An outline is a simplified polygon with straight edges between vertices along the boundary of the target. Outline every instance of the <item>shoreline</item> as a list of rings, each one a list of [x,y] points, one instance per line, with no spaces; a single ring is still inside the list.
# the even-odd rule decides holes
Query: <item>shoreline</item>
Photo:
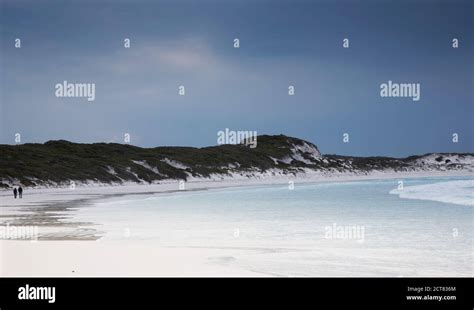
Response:
[[[234,189],[255,186],[288,186],[290,181],[294,181],[294,186],[301,184],[336,183],[382,180],[397,180],[417,178],[472,177],[473,173],[469,171],[459,172],[448,172],[430,171],[428,172],[390,173],[384,172],[365,175],[335,175],[305,174],[294,176],[285,176],[238,179],[227,178],[222,180],[210,179],[193,179],[185,183],[185,190],[180,190],[178,180],[164,182],[159,184],[143,184],[103,185],[96,184],[87,186],[77,186],[73,189],[67,188],[25,188],[23,199],[14,199],[9,191],[0,191],[0,227],[39,227],[38,240],[61,241],[82,241],[99,240],[103,233],[100,229],[100,224],[89,222],[78,222],[74,220],[74,211],[81,208],[92,207],[99,202],[109,202],[129,196],[150,196],[164,194],[172,194],[222,189]],[[21,239],[8,239],[0,235],[0,240],[13,241],[24,241]]]
[[[117,277],[270,277],[283,275],[270,273],[233,263],[257,255],[262,255],[265,249],[249,246],[239,247],[232,243],[221,247],[166,246],[139,240],[117,240],[101,241],[100,225],[92,223],[80,223],[74,221],[74,209],[93,207],[95,203],[135,195],[139,196],[196,191],[257,186],[288,185],[288,179],[278,178],[268,178],[263,180],[194,181],[186,183],[186,191],[177,190],[178,182],[150,185],[96,186],[59,189],[54,188],[29,190],[25,191],[23,199],[16,199],[16,204],[6,205],[5,192],[1,193],[0,220],[17,218],[13,225],[40,225],[40,230],[48,228],[39,234],[38,240],[20,239],[0,239],[0,248],[3,253],[0,257],[0,277],[92,277],[96,276]],[[431,173],[383,174],[350,176],[293,178],[295,185],[301,184],[341,182],[353,182],[375,180],[395,180],[415,178],[471,177],[473,173]],[[413,272],[407,264],[397,274],[387,265],[374,266],[363,260],[359,264],[366,267],[360,271],[350,271],[350,276],[356,277],[413,276]],[[446,270],[436,271],[427,267],[417,271],[416,276],[436,276],[444,277],[453,276]],[[346,269],[325,271],[318,276],[348,276]],[[337,249],[351,256],[351,248],[357,252],[364,250],[363,244],[340,248],[335,244]],[[299,251],[311,251],[311,249],[285,248],[284,252],[293,255]],[[325,261],[327,255],[333,255],[330,248],[316,255]],[[382,258],[388,261],[396,253],[386,252]],[[465,272],[457,271],[456,276],[466,276]],[[4,211],[10,209],[10,213]]]
[[[216,176],[209,178],[191,178],[185,182],[185,189],[179,189],[179,184],[180,180],[165,180],[161,182],[153,183],[132,183],[128,182],[111,184],[107,183],[93,183],[93,182],[78,184],[73,189],[68,186],[49,186],[51,187],[39,186],[30,188],[24,187],[24,194],[22,199],[12,199],[10,206],[19,205],[27,198],[33,195],[44,195],[48,194],[59,195],[64,194],[65,196],[69,194],[82,195],[121,195],[140,194],[161,193],[184,192],[192,190],[207,190],[217,188],[233,188],[251,186],[266,186],[287,184],[292,180],[294,184],[344,182],[370,181],[377,180],[442,177],[474,177],[474,171],[418,171],[416,172],[374,172],[367,174],[331,174],[309,173],[302,173],[295,175],[263,175],[256,177],[240,177]],[[12,196],[12,189],[0,189],[0,200],[4,197]]]

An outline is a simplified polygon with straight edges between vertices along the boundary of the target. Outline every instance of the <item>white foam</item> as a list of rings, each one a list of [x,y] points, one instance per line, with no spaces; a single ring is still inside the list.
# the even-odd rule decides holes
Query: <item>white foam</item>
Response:
[[[394,194],[399,195],[400,198],[426,200],[437,201],[447,203],[451,203],[461,205],[474,206],[474,180],[454,180],[456,181],[441,182],[429,184],[409,186],[406,186],[402,189],[397,189],[390,191],[390,194]]]

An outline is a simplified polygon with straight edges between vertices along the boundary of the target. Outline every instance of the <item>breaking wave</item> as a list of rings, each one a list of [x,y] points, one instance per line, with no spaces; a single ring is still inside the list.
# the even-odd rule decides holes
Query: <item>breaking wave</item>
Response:
[[[450,181],[429,184],[409,186],[406,186],[402,189],[397,189],[390,191],[390,194],[394,194],[399,195],[400,198],[437,201],[439,202],[450,203],[460,205],[474,206],[474,180],[458,180],[454,181]]]

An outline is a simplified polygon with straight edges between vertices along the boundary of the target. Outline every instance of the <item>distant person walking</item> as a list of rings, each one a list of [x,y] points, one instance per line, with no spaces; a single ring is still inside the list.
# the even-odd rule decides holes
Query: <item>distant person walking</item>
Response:
[[[13,191],[14,196],[15,200],[17,197],[17,188],[15,187]]]
[[[19,198],[23,198],[22,197],[23,190],[21,186],[19,186],[18,190]]]

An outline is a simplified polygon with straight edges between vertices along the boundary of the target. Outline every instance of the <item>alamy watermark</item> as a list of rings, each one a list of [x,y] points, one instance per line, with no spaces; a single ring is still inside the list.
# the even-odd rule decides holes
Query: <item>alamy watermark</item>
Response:
[[[399,83],[393,82],[390,80],[386,83],[380,83],[380,96],[386,98],[384,97],[389,97],[400,98],[398,97],[407,98],[412,98],[413,101],[419,101],[421,97],[421,90],[420,83]]]
[[[230,130],[229,128],[225,128],[225,130],[218,131],[217,136],[217,144],[221,145],[226,144],[243,144],[252,148],[257,148],[257,131],[238,131]]]
[[[4,226],[0,226],[0,239],[7,240],[29,240],[38,241],[38,226],[12,226],[8,223]]]
[[[47,300],[49,304],[50,303],[55,303],[55,287],[40,287],[30,286],[29,284],[25,284],[27,285],[18,288],[18,299],[21,300]]]
[[[345,240],[349,239],[356,240],[360,242],[364,242],[365,238],[365,226],[355,225],[337,225],[337,223],[333,223],[333,225],[325,227],[325,239],[340,239]]]
[[[55,92],[55,96],[59,98],[59,97],[74,98],[80,98],[84,97],[87,98],[87,101],[95,101],[95,83],[70,83],[65,80],[61,83],[57,83],[55,86],[56,91]]]

